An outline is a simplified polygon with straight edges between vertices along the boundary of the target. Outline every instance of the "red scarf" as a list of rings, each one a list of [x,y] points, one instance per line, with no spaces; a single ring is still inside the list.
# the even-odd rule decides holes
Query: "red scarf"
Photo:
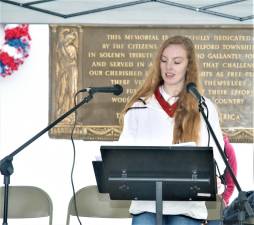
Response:
[[[154,94],[155,94],[155,96],[157,100],[165,112],[171,117],[173,117],[175,112],[177,108],[177,101],[172,105],[171,105],[164,99],[159,90],[159,88],[157,88]]]

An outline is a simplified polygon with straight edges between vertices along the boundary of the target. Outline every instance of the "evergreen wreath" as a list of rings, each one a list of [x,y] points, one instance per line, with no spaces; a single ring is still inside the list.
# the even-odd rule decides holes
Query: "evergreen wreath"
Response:
[[[27,24],[17,24],[13,25],[5,25],[4,30],[4,43],[1,49],[0,50],[0,76],[3,77],[10,76],[14,71],[18,70],[19,67],[29,55],[30,45],[31,38],[29,32],[29,25]]]

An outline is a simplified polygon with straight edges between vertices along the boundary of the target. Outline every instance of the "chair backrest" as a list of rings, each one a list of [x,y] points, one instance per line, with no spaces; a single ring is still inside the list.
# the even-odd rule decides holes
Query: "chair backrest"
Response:
[[[49,225],[52,225],[53,210],[53,206],[52,201],[48,194],[43,190],[37,187],[31,186],[9,186],[8,211],[8,218],[18,219],[19,218],[30,218],[49,217]],[[4,187],[0,187],[0,218],[3,218],[4,192]]]
[[[78,213],[79,217],[86,217],[109,218],[130,218],[129,209],[131,201],[123,200],[117,201],[119,200],[110,200],[109,194],[103,194],[98,192],[96,184],[91,186],[88,186],[83,188],[76,192],[76,198]],[[216,201],[207,201],[206,206],[208,210],[208,220],[221,220],[224,206],[221,197],[217,196]],[[76,216],[74,202],[74,198],[72,197],[69,204],[67,215],[67,221],[66,225],[70,225],[70,216]]]
[[[207,201],[205,202],[206,204],[207,209],[208,213],[207,221],[208,220],[221,220],[223,218],[223,214],[224,204],[222,199],[218,194],[216,197],[216,201]]]
[[[244,224],[247,225],[253,225],[254,223],[254,217],[248,217],[250,218],[246,219]]]
[[[99,193],[96,185],[91,185],[93,186],[88,186],[83,188],[76,192],[76,198],[78,213],[79,217],[86,217],[109,218],[128,218],[132,216],[129,213],[129,209],[131,201],[123,200],[117,201],[119,200],[110,200],[109,194],[105,194]],[[74,203],[74,197],[72,197],[69,204],[67,215],[67,225],[69,225],[70,221],[70,216],[76,216],[75,208]]]

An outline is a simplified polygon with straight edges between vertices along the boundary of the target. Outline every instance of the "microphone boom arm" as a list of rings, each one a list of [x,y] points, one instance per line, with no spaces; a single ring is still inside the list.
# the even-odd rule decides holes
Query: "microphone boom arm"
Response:
[[[84,104],[89,102],[93,97],[93,93],[89,93],[89,95],[87,96],[80,102],[68,111],[54,121],[45,128],[38,133],[10,154],[3,158],[0,162],[0,171],[3,176],[4,174],[4,197],[3,218],[3,225],[8,225],[7,221],[8,217],[8,195],[9,191],[10,177],[13,173],[14,171],[12,161],[14,156],[16,155],[33,142],[41,136],[52,128],[57,124],[76,110],[81,106]]]
[[[245,214],[244,210],[246,210],[247,214],[251,217],[253,217],[254,215],[253,209],[251,207],[248,201],[247,200],[246,193],[242,191],[242,190],[231,167],[228,162],[224,152],[221,147],[219,142],[208,120],[204,111],[203,105],[205,105],[205,101],[201,100],[199,102],[199,110],[209,130],[223,160],[229,172],[238,191],[239,202],[239,206],[240,210],[238,215],[238,219],[241,225],[242,225],[244,220],[245,220]],[[204,99],[203,97],[200,99]]]

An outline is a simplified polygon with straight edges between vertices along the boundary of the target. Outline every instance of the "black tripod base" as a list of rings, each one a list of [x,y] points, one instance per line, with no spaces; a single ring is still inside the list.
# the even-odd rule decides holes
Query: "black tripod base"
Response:
[[[254,225],[254,215],[253,211],[254,205],[254,191],[250,191],[246,192],[240,191],[238,196],[224,211],[224,225],[239,225],[252,224]]]

